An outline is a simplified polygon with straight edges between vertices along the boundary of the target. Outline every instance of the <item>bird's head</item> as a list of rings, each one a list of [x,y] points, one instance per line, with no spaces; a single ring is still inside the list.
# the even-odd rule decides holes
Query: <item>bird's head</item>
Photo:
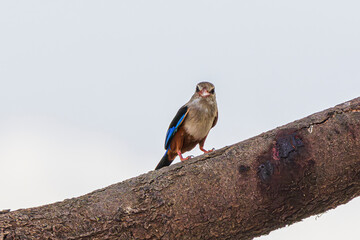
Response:
[[[196,87],[196,91],[195,95],[200,98],[208,98],[212,99],[215,98],[215,88],[213,84],[209,82],[199,82]]]

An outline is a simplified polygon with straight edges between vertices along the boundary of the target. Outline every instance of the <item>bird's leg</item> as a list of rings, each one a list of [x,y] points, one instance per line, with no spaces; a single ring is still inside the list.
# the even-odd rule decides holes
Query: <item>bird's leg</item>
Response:
[[[202,147],[204,147],[204,142],[205,144],[206,136],[201,142],[200,140],[199,146],[200,150],[204,152],[204,153],[208,153],[214,151],[215,149],[214,148],[210,150],[206,150]]]
[[[184,161],[189,159],[193,157],[191,156],[189,156],[185,158],[183,158],[181,151],[177,151],[177,153],[179,156],[181,161]]]

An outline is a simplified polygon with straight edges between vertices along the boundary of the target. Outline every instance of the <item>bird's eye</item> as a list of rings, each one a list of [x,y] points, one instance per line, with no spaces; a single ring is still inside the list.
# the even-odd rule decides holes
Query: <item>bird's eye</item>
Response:
[[[196,87],[196,92],[199,92],[200,90],[199,86]]]
[[[215,93],[215,89],[213,89],[208,93],[214,94]]]

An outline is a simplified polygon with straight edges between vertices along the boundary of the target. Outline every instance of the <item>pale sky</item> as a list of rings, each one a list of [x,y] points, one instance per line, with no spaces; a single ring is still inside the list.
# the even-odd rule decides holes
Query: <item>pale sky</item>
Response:
[[[93,1],[89,0],[37,1],[3,0],[0,4],[0,185],[1,193],[0,210],[33,207],[78,196],[154,169],[164,152],[163,146],[167,127],[179,108],[192,96],[197,82],[206,80],[215,83],[219,110],[219,121],[208,137],[205,148],[218,148],[235,143],[343,102],[360,96],[360,1],[307,0],[299,1],[209,1],[144,1]],[[324,214],[276,231],[256,240],[358,239],[360,197]],[[188,153],[195,155],[202,154],[198,149]]]

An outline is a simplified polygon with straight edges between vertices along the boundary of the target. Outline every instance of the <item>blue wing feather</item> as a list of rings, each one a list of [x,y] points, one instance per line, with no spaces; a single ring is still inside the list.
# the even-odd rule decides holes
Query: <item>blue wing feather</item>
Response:
[[[176,115],[170,124],[170,125],[166,134],[165,143],[165,149],[167,150],[170,146],[171,141],[173,137],[184,120],[188,112],[188,107],[186,106],[182,106],[184,107],[180,108]]]

